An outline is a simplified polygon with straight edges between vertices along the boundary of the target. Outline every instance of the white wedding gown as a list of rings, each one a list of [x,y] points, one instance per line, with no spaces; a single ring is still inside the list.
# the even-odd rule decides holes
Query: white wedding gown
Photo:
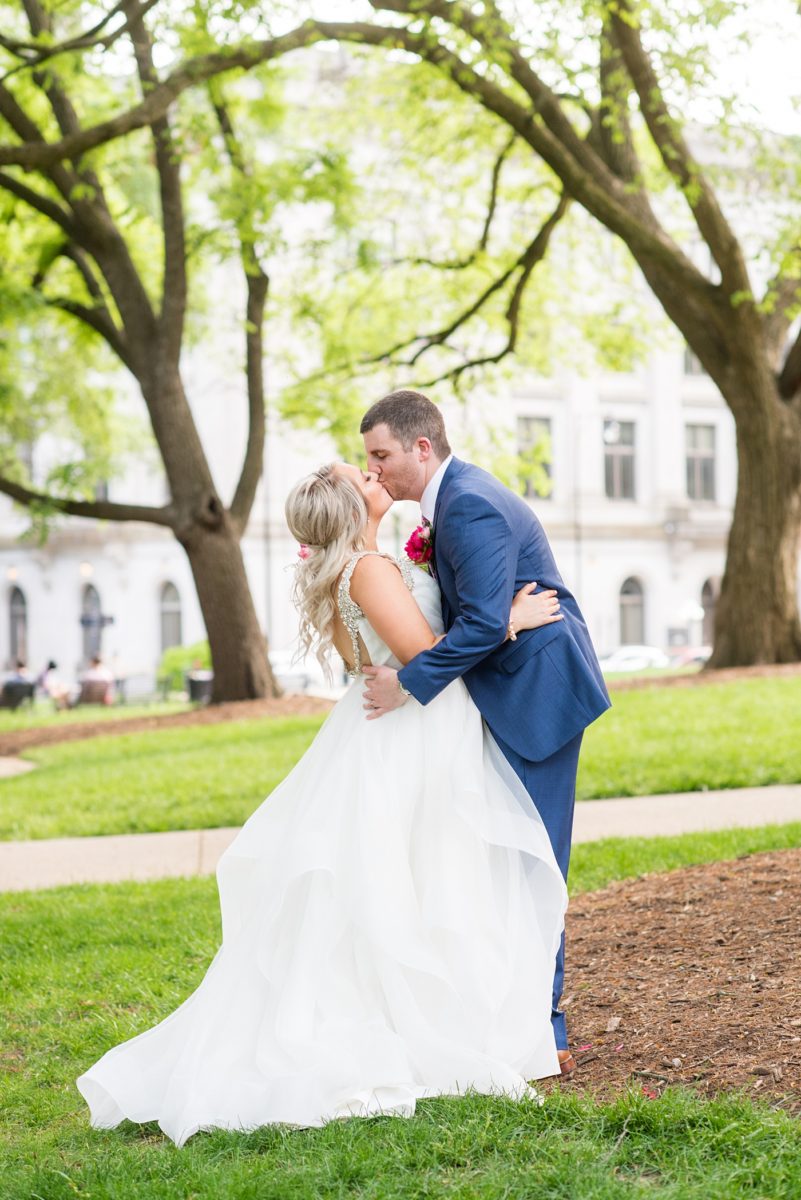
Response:
[[[553,967],[566,909],[566,891],[540,817],[488,732],[460,679],[424,708],[414,699],[378,720],[365,720],[362,679],[356,680],[328,717],[305,756],[249,819],[217,866],[224,941],[197,990],[160,1024],[111,1049],[77,1081],[97,1128],[155,1120],[178,1146],[200,1129],[250,1130],[273,1122],[316,1127],[338,1116],[412,1115],[417,1098],[474,1091],[518,1097],[531,1093],[526,1081],[560,1072],[550,1018]],[[412,568],[414,595],[434,631],[442,627],[437,585],[423,570]],[[373,664],[399,665],[363,618],[358,628]]]

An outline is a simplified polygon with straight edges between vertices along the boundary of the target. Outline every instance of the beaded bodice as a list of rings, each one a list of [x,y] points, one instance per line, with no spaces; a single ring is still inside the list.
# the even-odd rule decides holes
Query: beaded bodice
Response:
[[[362,668],[362,662],[360,638],[360,624],[365,618],[364,612],[352,598],[350,592],[351,579],[356,565],[361,558],[371,554],[377,554],[388,559],[397,565],[410,592],[414,587],[411,563],[407,560],[399,560],[378,551],[367,550],[354,553],[348,562],[341,576],[337,591],[337,602],[339,614],[350,636],[353,653],[353,666],[347,669],[350,675],[358,675]]]

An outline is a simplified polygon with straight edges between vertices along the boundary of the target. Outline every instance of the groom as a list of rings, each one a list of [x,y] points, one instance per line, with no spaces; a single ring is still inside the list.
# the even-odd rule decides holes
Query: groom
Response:
[[[542,526],[527,504],[485,471],[452,456],[440,410],[421,393],[404,389],[387,395],[368,410],[360,424],[370,469],[394,500],[419,500],[424,520],[432,525],[432,570],[439,584],[446,637],[431,649],[421,653],[398,672],[386,666],[364,669],[370,679],[364,695],[373,716],[380,716],[403,704],[410,695],[425,705],[458,676],[462,678],[500,748],[533,799],[547,829],[560,870],[566,879],[569,863],[578,758],[584,728],[609,708],[610,702],[587,628],[575,599],[563,584]],[[516,635],[508,619],[515,592],[534,579],[541,589],[555,589],[564,620]],[[554,971],[552,1021],[563,1074],[571,1074],[576,1064],[568,1048],[565,1017],[558,1009],[564,979],[564,933]]]

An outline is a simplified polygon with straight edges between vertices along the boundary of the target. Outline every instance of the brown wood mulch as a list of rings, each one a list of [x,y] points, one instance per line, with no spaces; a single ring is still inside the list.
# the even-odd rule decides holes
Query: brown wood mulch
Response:
[[[721,668],[679,673],[641,676],[636,675],[610,681],[610,689],[617,691],[626,691],[657,687],[689,687],[728,683],[757,678],[778,677],[794,677],[801,676],[801,663],[789,663],[787,664],[767,664],[744,667]]]
[[[608,1095],[632,1087],[654,1100],[671,1084],[688,1085],[708,1095],[737,1088],[801,1115],[801,849],[759,854],[625,881],[571,899],[567,922],[567,969],[565,999],[572,1048],[580,1066],[572,1080],[555,1085]]]
[[[0,756],[14,756],[31,747],[102,736],[169,728],[211,724],[222,722],[270,717],[315,715],[327,713],[333,706],[333,701],[300,694],[288,694],[280,698],[239,702],[203,707],[179,713],[128,718],[122,717],[29,727],[0,734]]]

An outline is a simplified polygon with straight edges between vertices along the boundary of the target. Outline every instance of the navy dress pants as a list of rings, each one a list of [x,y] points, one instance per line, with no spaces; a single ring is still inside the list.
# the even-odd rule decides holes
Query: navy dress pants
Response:
[[[578,762],[583,733],[578,734],[549,758],[537,762],[525,759],[493,733],[498,745],[530,795],[541,817],[550,838],[556,860],[563,876],[567,880],[571,846]],[[564,981],[565,937],[563,933],[556,961],[552,997],[552,1020],[557,1048],[565,1050],[568,1046],[565,1014],[559,1011]]]

